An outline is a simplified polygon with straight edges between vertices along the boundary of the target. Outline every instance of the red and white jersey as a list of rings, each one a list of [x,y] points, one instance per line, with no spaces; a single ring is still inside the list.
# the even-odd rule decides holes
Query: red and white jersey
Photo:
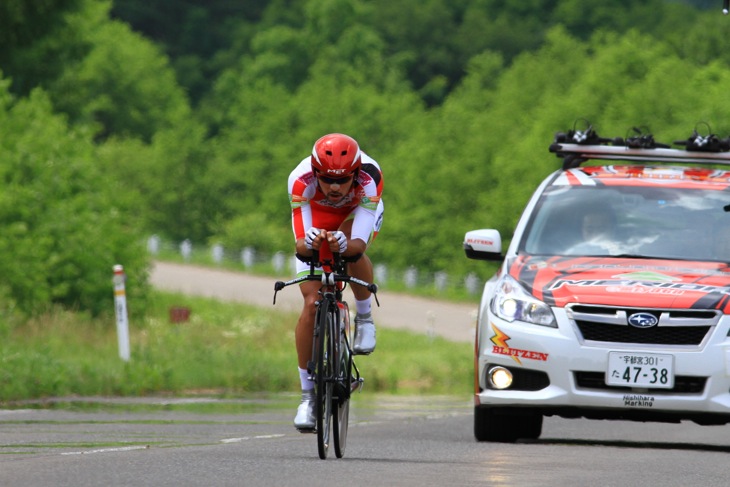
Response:
[[[320,189],[315,176],[312,171],[310,157],[304,158],[291,173],[288,180],[288,190],[292,213],[292,223],[295,239],[304,238],[306,230],[312,227],[333,231],[338,229],[342,223],[350,217],[354,218],[351,239],[360,239],[368,243],[373,232],[377,232],[379,225],[379,217],[382,213],[382,204],[381,197],[383,182],[382,172],[377,162],[361,151],[362,165],[357,178],[353,183],[348,193],[336,204],[328,201]]]

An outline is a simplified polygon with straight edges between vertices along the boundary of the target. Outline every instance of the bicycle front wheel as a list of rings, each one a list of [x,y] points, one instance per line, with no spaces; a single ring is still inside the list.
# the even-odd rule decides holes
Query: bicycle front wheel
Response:
[[[333,407],[334,412],[333,435],[336,458],[342,458],[345,451],[349,420],[349,411],[352,376],[351,365],[351,356],[346,335],[349,330],[349,311],[346,303],[342,303],[339,309],[339,319],[336,321],[342,325],[335,327],[335,344],[337,360],[334,367],[335,385],[335,395]]]
[[[332,315],[325,301],[319,309],[316,322],[318,334],[317,341],[317,355],[315,379],[317,436],[319,457],[323,460],[327,458],[330,440],[330,431],[332,415],[333,395],[333,375],[332,371],[334,354],[332,344],[333,340],[332,333]]]

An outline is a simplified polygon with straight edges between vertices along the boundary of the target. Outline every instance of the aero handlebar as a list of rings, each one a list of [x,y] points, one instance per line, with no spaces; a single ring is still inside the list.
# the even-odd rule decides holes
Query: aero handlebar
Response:
[[[275,292],[272,304],[276,304],[276,294],[285,287],[307,281],[321,281],[323,285],[334,285],[339,282],[358,284],[372,293],[378,306],[379,302],[377,296],[378,287],[377,284],[367,282],[355,277],[351,276],[346,273],[346,263],[356,261],[360,258],[362,254],[347,257],[343,256],[338,253],[332,253],[332,259],[322,259],[320,262],[320,256],[318,251],[314,251],[312,256],[308,257],[297,254],[297,258],[303,262],[310,264],[310,272],[307,274],[288,281],[276,281],[274,287]],[[320,267],[324,268],[321,274],[315,273],[315,269]]]

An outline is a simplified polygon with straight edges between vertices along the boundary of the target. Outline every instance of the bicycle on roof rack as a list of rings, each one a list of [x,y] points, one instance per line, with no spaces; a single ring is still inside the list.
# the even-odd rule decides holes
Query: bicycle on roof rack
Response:
[[[652,134],[636,127],[631,128],[634,134],[626,137],[605,138],[598,135],[591,124],[584,120],[587,126],[584,130],[573,129],[566,132],[558,132],[548,150],[564,160],[563,165],[564,170],[578,167],[582,163],[589,160],[623,160],[657,162],[674,162],[704,164],[730,164],[730,137],[722,139],[711,132],[709,125],[703,123],[707,128],[707,135],[700,134],[696,126],[690,138],[674,141],[674,145],[683,146],[683,149],[671,148],[671,145],[657,142]]]
[[[276,303],[276,293],[288,286],[306,281],[321,281],[322,285],[316,305],[312,358],[307,365],[307,369],[315,384],[315,401],[316,430],[319,456],[322,460],[327,458],[331,438],[337,459],[344,457],[349,421],[349,402],[352,392],[362,389],[364,380],[355,363],[351,346],[351,334],[349,308],[347,302],[343,300],[343,291],[348,283],[354,283],[367,288],[373,295],[378,305],[376,284],[366,282],[347,274],[347,263],[356,261],[361,256],[345,257],[338,253],[333,253],[324,244],[319,251],[315,251],[311,257],[297,255],[297,258],[310,265],[309,273],[285,282],[279,281],[275,282],[274,304]],[[321,274],[316,273],[321,266]]]

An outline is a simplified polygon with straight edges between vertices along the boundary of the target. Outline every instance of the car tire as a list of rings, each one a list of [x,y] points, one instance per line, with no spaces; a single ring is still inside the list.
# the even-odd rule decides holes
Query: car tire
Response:
[[[532,440],[537,440],[540,436],[542,432],[543,416],[539,414],[530,414],[526,415],[522,415],[518,417],[520,434],[518,438]]]
[[[542,431],[543,415],[531,413],[514,414],[501,409],[482,406],[475,406],[474,411],[474,434],[477,441],[482,442],[499,442],[512,443],[519,439],[527,439],[534,440],[538,439]]]

